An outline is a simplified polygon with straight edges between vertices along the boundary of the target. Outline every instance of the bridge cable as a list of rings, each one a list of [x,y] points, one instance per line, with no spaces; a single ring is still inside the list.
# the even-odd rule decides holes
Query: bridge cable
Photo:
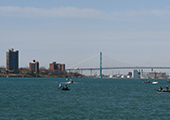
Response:
[[[133,66],[138,66],[136,65],[135,65],[122,61],[111,57],[105,54],[104,55],[110,58],[119,62],[125,63],[125,64]]]
[[[82,61],[76,64],[69,67],[67,68],[71,68],[82,63],[87,61],[97,56],[98,54],[95,55]]]

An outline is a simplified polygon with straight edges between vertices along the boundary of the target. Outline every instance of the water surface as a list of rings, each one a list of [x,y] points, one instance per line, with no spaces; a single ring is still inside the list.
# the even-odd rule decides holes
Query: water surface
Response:
[[[170,119],[170,107],[169,102],[170,94],[160,94],[155,92],[154,89],[159,89],[160,86],[165,87],[170,84],[165,80],[156,80],[160,83],[157,85],[153,85],[150,83],[142,83],[142,80],[138,79],[73,79],[74,83],[69,85],[70,91],[62,91],[57,89],[57,85],[61,83],[65,84],[67,81],[63,77],[62,79],[56,78],[0,78],[0,119],[5,120],[48,120],[59,119],[78,120],[82,119],[89,120],[114,120],[127,119],[132,120],[155,119]]]

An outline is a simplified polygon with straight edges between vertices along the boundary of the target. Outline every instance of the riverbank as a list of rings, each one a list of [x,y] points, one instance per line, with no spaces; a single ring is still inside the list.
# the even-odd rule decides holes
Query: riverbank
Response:
[[[36,74],[30,75],[26,74],[22,75],[24,74],[1,74],[0,78],[1,77],[36,77],[49,78],[67,78],[67,76],[61,75],[44,75]]]

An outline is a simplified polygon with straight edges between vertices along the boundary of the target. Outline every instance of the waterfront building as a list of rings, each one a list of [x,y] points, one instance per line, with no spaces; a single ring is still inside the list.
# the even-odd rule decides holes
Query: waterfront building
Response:
[[[137,71],[139,70],[133,70],[132,73],[132,78],[139,78],[140,76],[139,72]]]
[[[58,67],[56,63],[57,62],[54,62],[49,64],[49,68],[50,70],[54,70],[58,69]]]
[[[166,73],[158,72],[149,72],[149,78],[154,78],[161,79],[165,79],[166,77]]]
[[[109,75],[109,78],[113,78],[113,75]]]
[[[132,72],[128,72],[127,77],[127,78],[131,78],[132,76]]]
[[[61,71],[65,71],[65,64],[61,64],[61,70],[60,68]]]
[[[141,74],[141,78],[150,79],[166,79],[167,77],[166,73],[164,72],[142,72]]]
[[[65,71],[65,64],[62,64],[54,62],[49,64],[49,69],[52,70],[56,70]]]
[[[39,62],[34,60],[32,61],[34,62],[30,62],[29,65],[29,70],[31,70],[36,73],[39,74]]]
[[[148,79],[149,77],[149,72],[143,72],[142,70],[140,77],[141,78],[143,78]]]
[[[167,77],[166,73],[164,72],[149,72],[146,74],[145,72],[145,76],[143,73],[141,77],[141,78],[145,78],[156,79],[166,79]]]
[[[12,47],[10,50],[9,48],[7,52],[6,53],[6,69],[8,72],[17,73],[18,73],[18,62],[19,64],[18,60],[19,62],[18,56],[19,58],[18,52],[19,54],[18,50],[14,50]]]

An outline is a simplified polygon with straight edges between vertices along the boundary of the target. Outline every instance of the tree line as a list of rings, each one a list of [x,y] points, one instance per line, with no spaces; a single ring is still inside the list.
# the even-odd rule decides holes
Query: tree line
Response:
[[[27,67],[24,68],[24,67],[19,68],[19,70],[17,74],[15,74],[11,71],[7,71],[5,67],[4,66],[0,67],[1,78],[2,77],[7,77],[5,76],[16,77],[51,77],[66,78],[77,78],[81,77],[79,78],[85,77],[85,75],[83,75],[77,72],[73,72],[61,71],[57,69],[58,70],[53,70],[47,69],[44,67],[40,67],[39,69],[39,73],[34,72],[36,71],[31,70]]]

